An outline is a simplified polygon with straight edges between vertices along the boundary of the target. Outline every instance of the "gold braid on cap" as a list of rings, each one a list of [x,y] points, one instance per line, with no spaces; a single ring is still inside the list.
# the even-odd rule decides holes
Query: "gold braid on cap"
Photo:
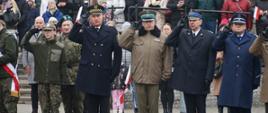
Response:
[[[88,12],[91,13],[102,13],[102,10],[100,9],[92,9]]]

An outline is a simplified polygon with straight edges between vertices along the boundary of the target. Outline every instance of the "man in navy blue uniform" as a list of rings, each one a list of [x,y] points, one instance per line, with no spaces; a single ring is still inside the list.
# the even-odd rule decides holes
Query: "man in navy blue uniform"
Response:
[[[223,51],[224,55],[223,72],[222,70],[223,77],[220,92],[218,104],[222,106],[226,106],[231,111],[228,113],[251,113],[252,102],[253,94],[253,90],[259,86],[260,76],[260,63],[258,57],[254,56],[253,54],[249,53],[249,49],[256,37],[255,35],[250,32],[246,30],[246,17],[240,14],[237,14],[232,17],[230,25],[230,29],[224,29],[219,35],[215,41],[213,47],[219,51]]]
[[[213,33],[209,31],[205,30],[201,28],[202,22],[202,15],[196,12],[190,12],[188,15],[188,19],[189,29],[183,29],[184,25],[180,22],[169,36],[166,41],[166,45],[170,46],[175,47],[178,54],[175,60],[174,68],[174,72],[173,72],[170,80],[172,88],[179,90],[183,92],[186,106],[187,113],[206,113],[206,97],[209,92],[209,87],[213,77],[214,67],[215,63],[216,53],[212,48],[212,43],[215,37]]]
[[[111,84],[114,79],[119,73],[122,55],[122,51],[118,44],[116,39],[117,35],[116,29],[112,27],[106,26],[103,21],[104,17],[104,8],[99,5],[94,5],[89,8],[88,14],[90,15],[85,25],[78,22],[74,26],[69,36],[72,41],[82,44],[81,54],[81,58],[77,78],[76,83],[78,89],[85,93],[85,101],[84,99],[85,108],[84,112],[89,113],[109,113],[109,99],[111,91]]]

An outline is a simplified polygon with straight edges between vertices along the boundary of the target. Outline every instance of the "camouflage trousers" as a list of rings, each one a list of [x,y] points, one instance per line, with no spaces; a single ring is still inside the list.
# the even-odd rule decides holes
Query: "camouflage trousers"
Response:
[[[42,113],[59,113],[59,109],[61,101],[61,97],[60,93],[61,87],[60,85],[48,84],[38,84],[38,94],[41,107]]]
[[[83,112],[84,107],[83,109],[84,94],[80,91],[76,89],[75,85],[62,85],[61,92],[63,102],[65,113],[83,113]]]
[[[17,107],[18,99],[20,98],[12,96],[11,95],[11,84],[12,78],[1,78],[0,81],[0,113],[17,113]]]

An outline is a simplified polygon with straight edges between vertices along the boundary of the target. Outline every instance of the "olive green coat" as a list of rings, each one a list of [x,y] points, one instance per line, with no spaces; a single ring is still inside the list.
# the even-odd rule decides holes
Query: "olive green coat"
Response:
[[[3,56],[1,57],[0,58],[0,65],[10,63],[12,63],[14,67],[15,66],[17,61],[18,51],[17,46],[17,42],[13,35],[9,34],[6,29],[4,29],[0,31],[0,52],[1,52]],[[0,68],[0,79],[3,78],[8,78],[11,76],[7,74],[5,70],[1,67]]]
[[[35,76],[34,80],[39,83],[61,84],[62,84],[63,66],[64,65],[65,65],[63,61],[64,54],[63,52],[64,48],[64,44],[56,40],[57,38],[55,35],[55,40],[47,41],[42,33],[35,41],[33,40],[29,41],[31,37],[32,33],[28,31],[22,40],[22,47],[29,51],[33,53],[35,62]]]

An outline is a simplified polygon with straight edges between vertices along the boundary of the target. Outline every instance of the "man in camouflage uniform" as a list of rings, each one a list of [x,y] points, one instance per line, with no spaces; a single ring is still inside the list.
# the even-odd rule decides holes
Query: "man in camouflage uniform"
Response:
[[[29,41],[31,37],[32,34],[39,31],[38,29],[32,29],[28,32],[26,34],[22,40],[22,47],[29,51],[33,53],[35,62],[35,76],[34,80],[38,83],[38,91],[40,103],[41,105],[42,113],[59,113],[59,109],[61,101],[61,97],[60,93],[62,80],[62,74],[63,70],[62,68],[64,65],[62,60],[63,60],[64,53],[63,52],[64,44],[57,41],[58,37],[56,35],[56,27],[53,25],[48,24],[43,28],[42,33],[35,41]]]
[[[62,33],[60,35],[61,40],[64,44],[65,45],[64,48],[65,59],[64,60],[66,64],[65,69],[66,72],[64,76],[63,77],[63,84],[61,89],[61,93],[63,101],[65,112],[66,113],[82,113],[83,111],[83,96],[82,92],[78,91],[75,87],[75,82],[77,74],[80,57],[80,52],[81,46],[78,44],[73,42],[68,39],[69,32],[70,32],[73,26],[73,24],[71,20],[64,20],[61,26]]]
[[[13,95],[11,95],[11,87],[12,77],[4,70],[2,66],[3,64],[12,63],[14,67],[16,65],[18,53],[17,44],[16,40],[13,35],[7,33],[6,25],[4,21],[2,20],[0,20],[0,52],[1,52],[3,56],[0,57],[0,66],[1,64],[0,71],[0,113],[17,113],[17,109],[18,95],[17,96]]]

